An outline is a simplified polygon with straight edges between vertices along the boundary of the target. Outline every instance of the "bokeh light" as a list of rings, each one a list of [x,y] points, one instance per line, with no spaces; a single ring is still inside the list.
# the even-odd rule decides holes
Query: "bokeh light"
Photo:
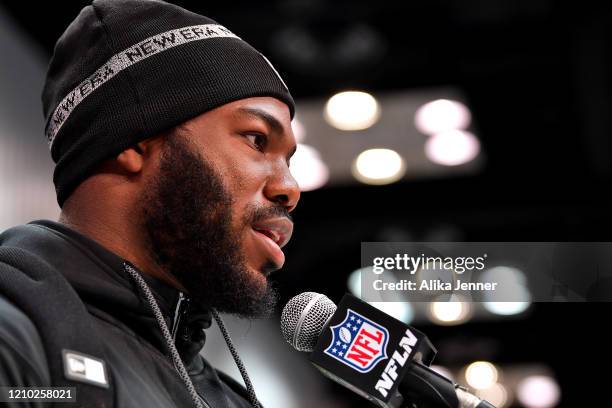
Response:
[[[402,178],[405,173],[405,163],[402,157],[392,149],[375,148],[364,151],[357,156],[353,163],[352,170],[354,177],[358,180],[364,183],[369,184],[379,185],[392,183]]]
[[[493,383],[490,387],[478,390],[476,393],[478,397],[482,399],[487,401],[497,408],[503,408],[509,405],[511,399],[510,394],[506,388],[502,384],[498,383]]]
[[[451,298],[447,301],[439,301],[431,302],[429,308],[429,316],[432,321],[440,325],[457,325],[466,322],[470,317],[472,312],[470,303],[466,302],[460,297],[456,295],[451,295]]]
[[[323,161],[318,151],[311,146],[303,144],[298,144],[296,152],[290,162],[290,170],[302,191],[309,191],[317,189],[325,185],[329,179],[329,170],[327,166]]]
[[[415,125],[420,132],[429,135],[433,135],[445,131],[466,129],[470,125],[471,119],[471,114],[468,108],[460,102],[446,99],[440,99],[425,104],[419,108],[415,114]]]
[[[480,151],[480,142],[472,133],[461,130],[449,130],[434,135],[429,138],[425,145],[425,153],[428,159],[434,163],[446,166],[454,166],[464,164],[473,160],[477,157]]]
[[[376,123],[380,117],[381,111],[378,101],[371,95],[365,92],[357,91],[346,91],[334,95],[326,103],[324,111],[324,118],[330,125],[338,129],[346,131],[351,131],[367,129]]]
[[[560,388],[554,379],[548,376],[540,375],[536,376],[530,376],[524,379],[518,384],[517,391],[517,399],[528,408],[551,408],[557,405],[561,396]]]
[[[498,370],[492,363],[485,361],[477,361],[470,364],[465,371],[465,377],[468,384],[472,387],[479,390],[489,388],[497,382],[498,376]]]

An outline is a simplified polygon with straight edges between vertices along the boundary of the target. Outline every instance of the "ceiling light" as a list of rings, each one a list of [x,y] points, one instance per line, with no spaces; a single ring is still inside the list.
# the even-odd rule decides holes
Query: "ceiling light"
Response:
[[[367,129],[373,125],[378,121],[381,112],[379,104],[373,96],[365,92],[355,91],[347,91],[336,94],[327,101],[324,111],[324,118],[330,125],[338,129],[346,131],[351,131]]]
[[[405,163],[402,157],[398,153],[390,149],[376,148],[367,150],[359,154],[353,163],[352,172],[356,179],[364,183],[369,184],[379,185],[392,183],[401,179],[405,172]]]
[[[415,125],[420,132],[429,135],[451,130],[465,129],[470,125],[471,119],[471,114],[468,108],[460,102],[444,99],[440,99],[425,104],[419,108],[415,114]]]
[[[425,153],[428,159],[437,164],[448,166],[454,166],[463,164],[473,160],[477,157],[480,151],[480,142],[472,133],[460,130],[451,130],[435,134],[429,138],[425,145]]]

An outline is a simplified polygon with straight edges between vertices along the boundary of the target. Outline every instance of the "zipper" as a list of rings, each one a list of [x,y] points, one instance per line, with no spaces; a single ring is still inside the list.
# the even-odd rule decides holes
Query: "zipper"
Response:
[[[186,315],[188,311],[190,301],[188,297],[185,296],[183,292],[179,292],[179,298],[175,310],[171,333],[173,341],[176,344],[177,333],[179,329],[182,317]],[[196,391],[194,386],[194,389],[200,401],[204,406],[204,408],[211,408],[211,407],[207,400]]]
[[[176,345],[176,338],[178,329],[180,325],[181,319],[186,313],[189,303],[189,299],[185,296],[183,292],[179,292],[179,298],[176,305],[172,327],[171,333],[172,335],[172,339]]]
[[[178,375],[185,385],[196,407],[211,408],[210,404],[198,393],[182,361],[179,353],[175,345],[172,340],[172,335],[155,298],[149,287],[138,271],[126,261],[123,268],[130,276],[143,294],[153,313],[161,330],[165,342],[168,347],[170,354],[171,361]],[[184,311],[183,304],[186,304],[184,295],[180,291],[179,300],[184,299],[177,304],[175,312],[175,320],[179,320]],[[173,322],[174,331],[178,325]]]
[[[178,330],[183,316],[187,314],[190,301],[188,297],[185,296],[183,292],[179,292],[179,298],[175,310],[171,333],[173,341],[176,345],[176,339]],[[205,408],[211,408],[210,404],[196,391],[197,396]]]

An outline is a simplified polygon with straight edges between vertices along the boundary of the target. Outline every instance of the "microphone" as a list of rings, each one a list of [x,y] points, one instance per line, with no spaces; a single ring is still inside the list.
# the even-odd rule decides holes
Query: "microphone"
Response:
[[[349,294],[345,295],[338,306],[324,295],[313,292],[304,292],[291,299],[284,308],[281,317],[281,330],[286,341],[299,351],[310,352],[309,359],[324,375],[383,408],[411,407],[416,408],[495,408],[494,406],[470,393],[467,389],[456,384],[429,368],[437,351],[424,334]]]

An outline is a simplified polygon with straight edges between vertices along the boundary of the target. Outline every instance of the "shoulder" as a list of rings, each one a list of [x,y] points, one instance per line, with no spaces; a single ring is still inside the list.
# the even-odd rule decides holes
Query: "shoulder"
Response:
[[[13,376],[16,382],[20,377],[26,382],[30,380],[37,384],[43,384],[49,382],[49,375],[46,357],[41,338],[35,326],[25,313],[0,294],[0,377],[9,377],[2,380],[7,381]]]
[[[4,382],[11,385],[31,386],[39,384],[48,384],[50,380],[49,368],[42,338],[33,320],[22,307],[30,302],[40,302],[39,296],[30,289],[43,287],[42,282],[23,272],[36,256],[17,247],[0,245],[0,379]],[[37,272],[42,272],[40,268],[30,268]],[[6,231],[1,237],[6,237]]]

